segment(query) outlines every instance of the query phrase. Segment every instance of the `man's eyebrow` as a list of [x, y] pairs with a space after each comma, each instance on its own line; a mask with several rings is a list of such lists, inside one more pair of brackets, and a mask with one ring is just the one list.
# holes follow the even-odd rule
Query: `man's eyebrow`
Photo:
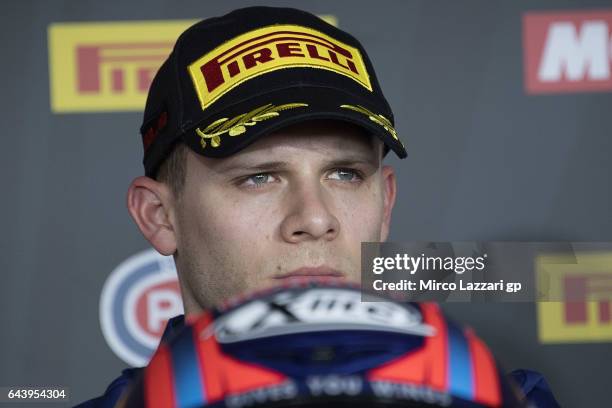
[[337, 167], [341, 167], [345, 166], [348, 167], [356, 165], [363, 164], [370, 165], [374, 167], [379, 167], [379, 160], [376, 156], [370, 157], [366, 157], [358, 156], [360, 157], [355, 157], [339, 159], [333, 159], [328, 161], [328, 165]]

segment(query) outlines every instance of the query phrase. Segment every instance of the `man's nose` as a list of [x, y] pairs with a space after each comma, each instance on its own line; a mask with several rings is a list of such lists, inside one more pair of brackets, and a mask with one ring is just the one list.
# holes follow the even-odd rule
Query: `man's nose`
[[286, 216], [281, 225], [281, 234], [285, 241], [292, 243], [297, 243], [305, 241], [323, 239], [330, 241], [336, 238], [340, 230], [340, 222], [334, 215], [326, 202], [326, 193], [321, 185], [304, 185], [296, 186], [291, 192], [289, 200], [290, 204]]

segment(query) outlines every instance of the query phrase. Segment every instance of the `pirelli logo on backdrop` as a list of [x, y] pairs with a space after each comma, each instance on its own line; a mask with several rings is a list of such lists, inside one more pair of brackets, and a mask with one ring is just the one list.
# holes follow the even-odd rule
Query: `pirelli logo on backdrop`
[[[178, 36], [197, 20], [170, 20], [164, 21], [106, 22], [82, 23], [53, 23], [48, 28], [51, 111], [58, 113], [109, 111], [139, 111], [143, 109], [150, 84], [160, 66], [170, 53]], [[319, 16], [330, 24], [336, 25], [337, 21], [333, 15]], [[341, 64], [345, 64], [345, 56], [339, 52], [337, 60]]]
[[566, 300], [551, 302], [538, 302], [538, 321], [540, 342], [546, 343], [607, 342], [612, 341], [612, 253], [594, 253], [577, 256], [576, 261], [570, 262], [564, 259], [552, 257], [544, 257], [536, 263], [539, 290], [549, 293], [548, 298]]
[[523, 15], [523, 37], [525, 86], [527, 93], [532, 94], [577, 92], [612, 91], [612, 9], [604, 10], [560, 12], [549, 13], [545, 12], [528, 12]]
[[188, 67], [203, 110], [220, 97], [243, 82], [263, 74], [282, 69], [293, 68], [312, 68], [329, 70], [353, 79], [371, 92], [372, 88], [362, 56], [358, 50], [316, 30], [296, 25], [275, 25], [254, 30], [239, 36], [227, 42], [203, 56]]
[[50, 25], [48, 30], [51, 108], [53, 112], [121, 111], [128, 110], [142, 110], [151, 81], [160, 66], [169, 54], [178, 35], [195, 21], [162, 21], [160, 22], [142, 22], [58, 23]]

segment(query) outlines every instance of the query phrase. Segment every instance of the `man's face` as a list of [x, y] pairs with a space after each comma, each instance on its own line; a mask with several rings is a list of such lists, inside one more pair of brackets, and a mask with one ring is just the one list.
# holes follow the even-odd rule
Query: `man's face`
[[360, 281], [360, 245], [362, 241], [382, 241], [387, 238], [389, 218], [395, 195], [395, 180], [392, 168], [381, 166], [381, 143], [357, 127], [332, 121], [317, 121], [296, 125], [265, 137], [235, 155], [222, 159], [206, 158], [189, 151], [184, 191], [173, 206], [177, 251], [175, 255], [186, 312], [194, 313], [240, 293], [273, 285], [295, 275], [330, 275]]

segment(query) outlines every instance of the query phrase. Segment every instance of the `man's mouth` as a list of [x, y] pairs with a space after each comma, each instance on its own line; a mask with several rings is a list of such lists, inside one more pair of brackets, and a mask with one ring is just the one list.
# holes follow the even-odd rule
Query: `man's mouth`
[[294, 270], [288, 273], [275, 275], [273, 278], [276, 279], [283, 279], [295, 277], [336, 277], [340, 278], [345, 276], [344, 273], [332, 268], [325, 266], [321, 266], [319, 267], [303, 267]]

